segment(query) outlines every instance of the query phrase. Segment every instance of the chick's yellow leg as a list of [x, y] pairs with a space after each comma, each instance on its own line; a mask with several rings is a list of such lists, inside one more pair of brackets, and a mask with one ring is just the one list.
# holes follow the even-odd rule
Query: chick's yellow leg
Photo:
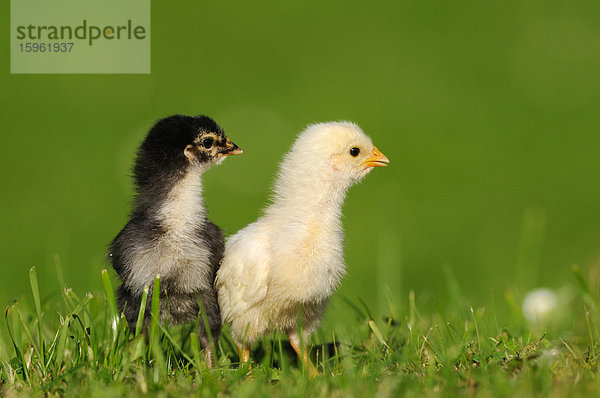
[[305, 368], [308, 369], [309, 377], [313, 377], [319, 374], [309, 357], [306, 347], [300, 348], [300, 339], [296, 331], [288, 331], [287, 335], [291, 345], [299, 357], [302, 361]]
[[248, 345], [243, 344], [238, 346], [238, 351], [240, 362], [240, 364], [245, 364], [249, 362], [250, 358], [250, 349]]

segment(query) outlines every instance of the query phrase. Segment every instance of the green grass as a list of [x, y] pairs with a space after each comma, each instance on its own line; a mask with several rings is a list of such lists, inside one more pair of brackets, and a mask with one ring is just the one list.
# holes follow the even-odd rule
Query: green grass
[[[557, 315], [546, 325], [527, 325], [520, 314], [513, 290], [506, 295], [507, 301], [498, 305], [513, 310], [506, 320], [499, 319], [496, 309], [467, 305], [449, 270], [447, 277], [452, 299], [428, 314], [421, 311], [413, 293], [399, 303], [389, 299], [389, 314], [375, 314], [361, 301], [345, 300], [355, 317], [353, 324], [340, 326], [337, 330], [321, 330], [312, 338], [311, 355], [321, 375], [310, 379], [283, 336], [277, 333], [265, 337], [253, 347], [251, 368], [239, 365], [236, 352], [227, 330], [220, 336], [216, 350], [218, 356], [215, 369], [208, 369], [195, 332], [200, 322], [174, 327], [153, 322], [148, 337], [138, 333], [130, 334], [124, 319], [117, 311], [113, 289], [108, 272], [101, 272], [104, 291], [80, 296], [65, 285], [60, 294], [40, 299], [36, 270], [32, 267], [30, 274], [33, 303], [16, 301], [6, 308], [5, 317], [8, 333], [0, 343], [12, 345], [13, 351], [0, 350], [0, 377], [3, 395], [96, 396], [136, 396], [142, 394], [153, 396], [214, 396], [218, 394], [237, 396], [473, 396], [566, 396], [598, 394], [600, 386], [598, 375], [599, 339], [596, 323], [598, 316], [598, 296], [578, 269], [573, 270], [573, 283], [570, 287], [571, 305], [580, 304], [581, 313]], [[159, 309], [155, 294], [150, 304], [153, 314]], [[154, 288], [158, 288], [160, 281], [157, 277]]]
[[[0, 107], [2, 114], [0, 156], [2, 191], [0, 198], [0, 273], [0, 302], [4, 303], [29, 289], [28, 269], [36, 264], [39, 281], [56, 279], [52, 259], [58, 253], [68, 285], [78, 292], [103, 289], [98, 273], [105, 267], [106, 247], [127, 221], [133, 191], [130, 176], [137, 148], [156, 119], [175, 113], [211, 115], [245, 152], [208, 171], [202, 181], [209, 218], [229, 236], [255, 220], [268, 199], [278, 165], [298, 134], [308, 123], [345, 119], [356, 121], [391, 160], [390, 168], [376, 170], [349, 192], [344, 207], [345, 251], [349, 272], [339, 292], [348, 297], [359, 294], [373, 311], [385, 311], [385, 298], [377, 294], [384, 282], [404, 298], [412, 288], [422, 304], [421, 295], [445, 290], [444, 264], [451, 264], [461, 285], [470, 286], [469, 297], [478, 302], [488, 297], [490, 284], [499, 289], [515, 281], [528, 289], [539, 286], [558, 287], [568, 278], [570, 264], [589, 265], [600, 258], [600, 161], [600, 94], [600, 2], [593, 0], [553, 2], [535, 0], [489, 1], [335, 0], [326, 2], [261, 0], [248, 2], [182, 0], [175, 2], [152, 1], [152, 73], [148, 75], [60, 74], [10, 75], [10, 1], [0, 13], [0, 26], [8, 38], [0, 42]], [[344, 322], [345, 311], [328, 312], [326, 322]], [[39, 283], [42, 298], [48, 295], [55, 284]]]

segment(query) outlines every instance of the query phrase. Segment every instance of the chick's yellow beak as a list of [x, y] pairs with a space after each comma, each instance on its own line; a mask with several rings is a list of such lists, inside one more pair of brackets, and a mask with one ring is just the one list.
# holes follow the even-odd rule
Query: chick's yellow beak
[[377, 147], [373, 146], [373, 149], [371, 157], [362, 162], [361, 165], [365, 165], [368, 167], [384, 167], [388, 166], [389, 160], [384, 154], [379, 151]]
[[224, 156], [235, 155], [244, 153], [242, 152], [244, 151], [240, 148], [228, 138], [227, 140], [227, 144], [226, 148], [218, 152]]

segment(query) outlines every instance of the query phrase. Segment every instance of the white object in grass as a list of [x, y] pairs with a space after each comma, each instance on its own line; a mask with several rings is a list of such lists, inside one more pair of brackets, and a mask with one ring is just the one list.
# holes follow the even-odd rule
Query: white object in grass
[[529, 292], [526, 296], [523, 302], [522, 308], [523, 314], [527, 320], [533, 323], [541, 323], [549, 319], [549, 318], [557, 307], [558, 301], [557, 295], [551, 290], [546, 288], [542, 288]]

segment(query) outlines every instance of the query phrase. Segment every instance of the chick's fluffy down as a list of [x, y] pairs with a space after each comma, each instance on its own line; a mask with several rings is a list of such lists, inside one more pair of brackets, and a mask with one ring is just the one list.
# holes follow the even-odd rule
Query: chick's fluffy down
[[[364, 163], [376, 150], [371, 141], [355, 124], [347, 122], [335, 122], [310, 126], [301, 133], [282, 163], [274, 189], [273, 203], [267, 207], [263, 216], [227, 240], [223, 259], [216, 281], [223, 322], [231, 325], [232, 335], [237, 344], [253, 342], [261, 335], [277, 328], [288, 333], [296, 330], [300, 313], [304, 333], [307, 337], [320, 322], [328, 299], [334, 292], [345, 272], [343, 256], [343, 235], [341, 223], [341, 208], [347, 189], [371, 171]], [[349, 155], [349, 150], [355, 146], [362, 149], [360, 156]]]
[[[269, 225], [262, 219], [240, 231], [227, 242], [224, 261], [217, 278], [217, 285], [223, 320], [231, 325], [234, 340], [238, 343], [254, 341], [261, 335], [277, 327], [284, 331], [294, 330], [297, 326], [299, 308], [303, 315], [303, 328], [309, 334], [321, 318], [329, 292], [334, 289], [343, 275], [343, 267], [339, 267], [342, 258], [325, 260], [329, 257], [336, 257], [337, 250], [319, 253], [319, 247], [307, 245], [295, 245], [288, 234], [285, 240], [278, 236], [276, 230], [269, 231]], [[329, 273], [326, 279], [311, 269], [308, 259], [315, 259], [315, 255], [322, 258], [321, 264], [336, 264], [337, 271]]]

